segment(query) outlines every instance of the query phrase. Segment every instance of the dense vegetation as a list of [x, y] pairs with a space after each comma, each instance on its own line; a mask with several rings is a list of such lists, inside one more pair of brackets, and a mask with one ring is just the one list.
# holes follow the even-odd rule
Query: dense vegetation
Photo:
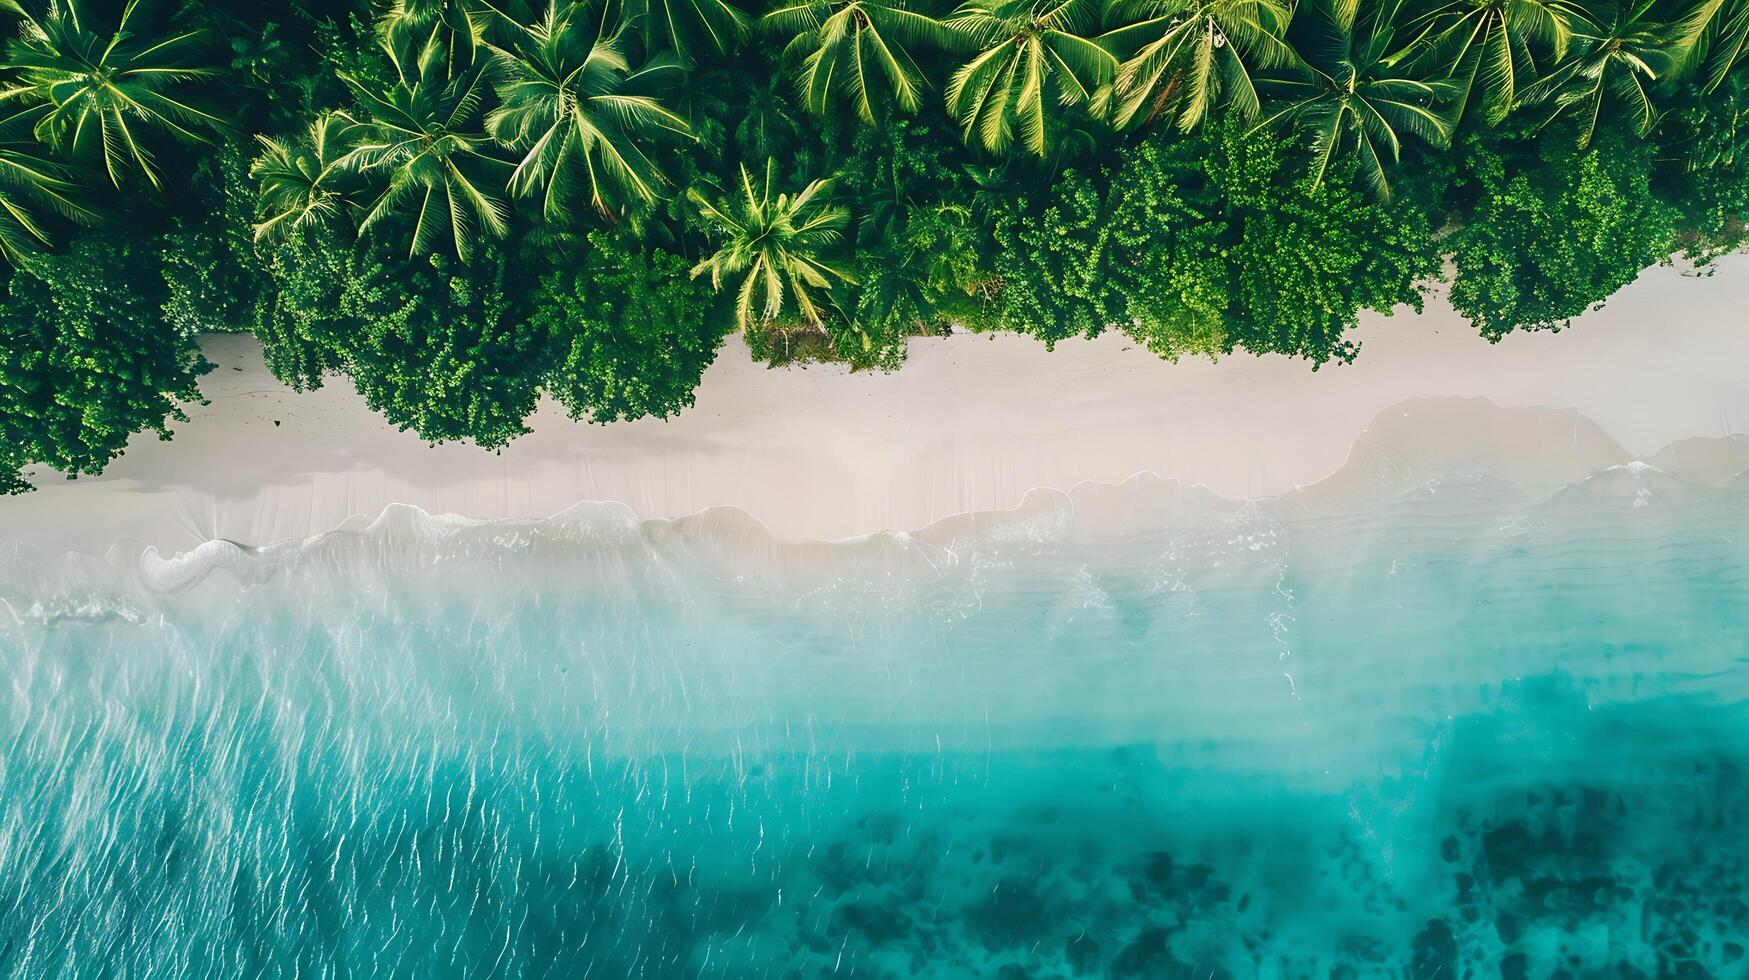
[[1277, 353], [1320, 363], [1352, 360], [1358, 311], [1418, 307], [1425, 287], [1449, 274], [1451, 303], [1491, 340], [1518, 329], [1554, 329], [1675, 253], [1705, 263], [1746, 239], [1749, 1], [1736, 0], [1030, 0], [696, 0], [199, 0], [0, 0], [11, 38], [0, 61], [0, 346], [0, 489], [25, 490], [18, 469], [43, 462], [73, 475], [100, 471], [135, 431], [167, 432], [207, 368], [193, 341], [200, 330], [253, 329], [276, 376], [305, 389], [345, 376], [386, 418], [427, 438], [500, 446], [517, 436], [544, 391], [581, 419], [601, 422], [681, 411], [728, 331], [741, 330], [759, 357], [824, 356], [862, 367], [897, 367], [909, 337], [955, 325], [1062, 339], [1120, 329], [1160, 356]]

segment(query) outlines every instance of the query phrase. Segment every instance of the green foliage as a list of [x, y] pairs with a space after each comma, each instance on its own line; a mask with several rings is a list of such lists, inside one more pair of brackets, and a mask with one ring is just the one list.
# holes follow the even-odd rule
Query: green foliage
[[1495, 148], [1473, 139], [1463, 149], [1477, 200], [1447, 243], [1457, 272], [1451, 288], [1451, 304], [1492, 342], [1517, 329], [1557, 329], [1633, 280], [1645, 268], [1666, 258], [1673, 249], [1677, 215], [1651, 191], [1652, 146], [1614, 135], [1609, 143], [1587, 153], [1561, 141]]
[[721, 320], [713, 316], [711, 292], [704, 284], [689, 277], [687, 260], [666, 251], [651, 250], [599, 231], [573, 252], [573, 260], [543, 277], [533, 295], [529, 329], [550, 339], [554, 352], [544, 381], [546, 390], [565, 406], [571, 418], [603, 423], [649, 416], [668, 417], [693, 404], [693, 392], [716, 354], [725, 333]]
[[856, 368], [896, 369], [903, 359], [910, 336], [939, 331], [948, 320], [963, 318], [970, 298], [990, 277], [983, 260], [994, 253], [994, 244], [979, 219], [978, 186], [959, 159], [953, 135], [913, 120], [898, 120], [880, 129], [859, 129], [853, 141], [853, 156], [843, 164], [842, 187], [857, 189], [851, 210], [862, 216], [856, 230], [856, 278], [859, 284], [846, 317], [829, 322], [827, 331], [840, 357]]
[[906, 208], [902, 229], [859, 253], [859, 289], [853, 317], [833, 337], [836, 347], [853, 368], [874, 367], [895, 370], [903, 360], [909, 336], [938, 330], [980, 284], [985, 275], [979, 260], [985, 245], [967, 206], [941, 204], [931, 207]]
[[349, 248], [330, 239], [296, 236], [277, 250], [268, 266], [277, 286], [261, 332], [271, 370], [289, 384], [303, 389], [320, 386], [324, 371], [346, 372], [368, 405], [401, 429], [409, 429], [431, 443], [468, 439], [485, 448], [499, 448], [526, 430], [522, 421], [535, 407], [545, 351], [538, 331], [529, 329], [512, 297], [524, 293], [514, 274], [515, 263], [504, 251], [492, 247], [467, 266], [441, 254], [401, 259], [371, 247]]
[[998, 311], [1005, 328], [1032, 334], [1050, 346], [1067, 337], [1097, 335], [1117, 318], [1103, 277], [1104, 253], [1109, 232], [1103, 220], [1100, 186], [1086, 176], [1071, 172], [1054, 183], [1041, 212], [1026, 198], [1017, 199], [997, 220], [994, 236], [997, 247], [994, 270], [999, 286]]
[[1399, 304], [1421, 309], [1423, 284], [1439, 276], [1440, 258], [1427, 215], [1410, 201], [1380, 202], [1368, 199], [1344, 182], [1303, 180], [1288, 184], [1277, 179], [1291, 144], [1261, 131], [1246, 136], [1230, 129], [1209, 162], [1210, 174], [1225, 202], [1225, 218], [1236, 237], [1226, 256], [1234, 271], [1233, 302], [1227, 322], [1227, 347], [1240, 346], [1255, 354], [1276, 353], [1308, 359], [1316, 366], [1329, 360], [1352, 361], [1358, 348], [1347, 336], [1362, 309], [1388, 314]]
[[1302, 357], [1315, 363], [1352, 359], [1356, 349], [1346, 336], [1363, 308], [1387, 313], [1400, 303], [1420, 308], [1420, 284], [1438, 275], [1439, 257], [1424, 213], [1410, 205], [1374, 203], [1342, 182], [1282, 181], [1278, 178], [1292, 143], [1287, 138], [1228, 126], [1205, 141], [1163, 138], [1146, 141], [1097, 179], [1071, 172], [1053, 184], [1042, 212], [1018, 204], [996, 224], [997, 321], [1005, 328], [1032, 333], [1049, 344], [1074, 335], [1090, 337], [1116, 326], [1164, 357], [1245, 350]]
[[297, 391], [321, 388], [327, 375], [341, 370], [347, 365], [339, 345], [329, 338], [346, 330], [350, 324], [342, 319], [341, 301], [360, 265], [357, 246], [331, 230], [317, 227], [295, 232], [281, 245], [267, 252], [264, 265], [270, 286], [256, 298], [254, 335], [262, 342], [265, 363], [272, 375]]
[[272, 133], [297, 131], [319, 107], [344, 97], [343, 84], [330, 69], [322, 54], [344, 48], [357, 51], [357, 44], [342, 44], [339, 25], [295, 4], [283, 4], [266, 19], [261, 18], [262, 8], [251, 0], [217, 0], [199, 5], [201, 27], [211, 34], [215, 63], [228, 53], [230, 62], [222, 69], [233, 91], [247, 91], [249, 98], [227, 103], [245, 131]]
[[1740, 74], [1733, 77], [1713, 98], [1698, 98], [1666, 117], [1665, 143], [1668, 148], [1659, 165], [1665, 170], [1660, 194], [1683, 220], [1677, 238], [1685, 257], [1701, 267], [1749, 243], [1749, 79]]
[[1070, 336], [1094, 337], [1108, 328], [1118, 327], [1162, 357], [1175, 358], [1187, 353], [1211, 354], [1223, 349], [1232, 272], [1225, 258], [1227, 229], [1200, 160], [1210, 147], [1200, 141], [1157, 139], [1143, 143], [1117, 165], [1093, 177], [1068, 172], [1050, 189], [1049, 203], [1040, 214], [1022, 205], [1005, 213], [996, 226], [997, 317], [1006, 328], [1032, 333], [1050, 345]]
[[232, 145], [217, 156], [202, 159], [190, 184], [201, 206], [188, 215], [176, 217], [164, 238], [161, 257], [167, 295], [163, 304], [164, 323], [170, 331], [187, 337], [205, 331], [225, 332], [249, 330], [258, 298], [268, 285], [265, 270], [254, 249], [250, 223], [255, 202], [254, 186], [240, 147]]
[[123, 451], [131, 433], [149, 430], [169, 439], [171, 420], [187, 421], [178, 403], [200, 400], [197, 377], [211, 369], [188, 334], [166, 328], [158, 315], [165, 296], [157, 242], [119, 230], [81, 235], [63, 255], [43, 256], [15, 271], [0, 309], [0, 492], [15, 493], [29, 489], [17, 471], [30, 464], [44, 463], [73, 476], [98, 473]]
[[1226, 349], [1233, 267], [1228, 258], [1229, 226], [1221, 211], [1221, 203], [1202, 168], [1207, 146], [1184, 140], [1153, 139], [1141, 144], [1110, 176], [1105, 222], [1108, 233], [1104, 271], [1107, 288], [1122, 300], [1112, 305], [1120, 329], [1159, 356], [1172, 359], [1188, 354], [1212, 355]]

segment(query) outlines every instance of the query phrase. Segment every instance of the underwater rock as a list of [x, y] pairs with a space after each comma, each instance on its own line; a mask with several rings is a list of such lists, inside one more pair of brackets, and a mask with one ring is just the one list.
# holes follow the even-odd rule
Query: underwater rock
[[897, 902], [854, 900], [839, 905], [834, 911], [832, 925], [834, 932], [857, 931], [876, 945], [898, 942], [910, 932], [911, 922]]
[[1143, 929], [1136, 939], [1122, 949], [1111, 963], [1109, 976], [1114, 980], [1174, 980], [1192, 977], [1191, 968], [1173, 956], [1169, 947], [1169, 936], [1166, 930], [1155, 927]]
[[1049, 927], [1056, 919], [1056, 902], [1037, 878], [1002, 878], [981, 901], [968, 910], [968, 922], [987, 948], [997, 950], [1021, 946], [1029, 947], [1050, 931]]
[[1414, 980], [1445, 980], [1457, 976], [1458, 947], [1452, 928], [1445, 920], [1429, 920], [1412, 942], [1412, 958], [1409, 975]]
[[1532, 861], [1540, 853], [1540, 849], [1528, 825], [1523, 820], [1516, 820], [1488, 831], [1482, 837], [1482, 850], [1485, 866], [1494, 882], [1498, 883], [1526, 874]]
[[1090, 935], [1082, 934], [1077, 936], [1069, 937], [1065, 942], [1065, 959], [1072, 974], [1078, 976], [1091, 975], [1098, 970], [1100, 963], [1100, 946]]

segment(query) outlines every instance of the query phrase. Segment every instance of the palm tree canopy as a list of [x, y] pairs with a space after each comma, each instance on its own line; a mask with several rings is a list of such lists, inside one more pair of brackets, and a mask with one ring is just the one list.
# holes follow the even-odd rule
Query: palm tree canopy
[[1297, 59], [1283, 37], [1293, 12], [1287, 0], [1144, 0], [1123, 11], [1131, 21], [1100, 38], [1109, 48], [1130, 53], [1118, 70], [1113, 84], [1101, 92], [1095, 106], [1112, 110], [1114, 124], [1121, 127], [1149, 120], [1173, 107], [1179, 127], [1188, 132], [1206, 120], [1211, 110], [1224, 100], [1244, 119], [1255, 119], [1261, 108], [1253, 69], [1286, 67]]
[[1462, 118], [1478, 86], [1481, 91], [1484, 117], [1491, 126], [1502, 122], [1519, 97], [1520, 89], [1535, 79], [1540, 54], [1545, 64], [1562, 60], [1573, 39], [1575, 25], [1585, 22], [1584, 10], [1569, 0], [1454, 0], [1429, 12], [1415, 24], [1422, 30], [1415, 43], [1420, 52], [1412, 56], [1418, 61], [1436, 65], [1448, 71], [1458, 87], [1452, 113], [1454, 123]]
[[344, 157], [344, 165], [381, 180], [385, 185], [360, 222], [360, 234], [411, 204], [415, 209], [410, 254], [426, 254], [441, 237], [450, 237], [458, 256], [466, 262], [479, 232], [501, 237], [508, 229], [503, 205], [476, 174], [480, 168], [509, 167], [485, 153], [491, 144], [476, 126], [480, 103], [489, 86], [491, 63], [484, 61], [450, 79], [440, 28], [435, 27], [415, 50], [387, 49], [398, 79], [387, 93], [375, 94], [355, 79], [346, 77], [362, 110], [351, 149]]
[[964, 35], [981, 51], [952, 75], [946, 95], [948, 110], [961, 124], [964, 137], [969, 143], [975, 138], [987, 150], [1000, 153], [1010, 147], [1017, 128], [1022, 142], [1036, 157], [1045, 155], [1046, 99], [1065, 105], [1091, 101], [1101, 87], [1111, 82], [1119, 69], [1116, 57], [1089, 33], [1097, 29], [1102, 10], [1098, 0], [967, 0], [947, 21], [948, 26]]
[[158, 130], [189, 141], [205, 141], [204, 131], [229, 131], [230, 121], [197, 106], [181, 91], [189, 84], [216, 76], [216, 70], [187, 64], [201, 38], [200, 32], [185, 32], [165, 38], [137, 37], [128, 29], [139, 0], [128, 0], [114, 31], [105, 35], [83, 19], [76, 0], [53, 3], [43, 17], [34, 17], [16, 0], [0, 0], [0, 8], [22, 19], [22, 35], [9, 46], [6, 67], [17, 73], [17, 81], [0, 92], [0, 101], [48, 106], [34, 126], [36, 139], [71, 157], [98, 156], [111, 183], [119, 188], [128, 169], [138, 169], [154, 187], [160, 182], [151, 152], [142, 143], [143, 130]]
[[458, 71], [473, 68], [493, 32], [527, 7], [523, 0], [392, 0], [378, 19], [377, 26], [383, 44], [392, 49], [408, 49], [421, 44], [435, 29], [440, 31], [448, 66]]
[[655, 202], [663, 177], [644, 147], [661, 132], [690, 136], [688, 123], [653, 97], [636, 90], [677, 68], [672, 61], [657, 61], [636, 72], [630, 70], [618, 30], [609, 31], [606, 15], [589, 16], [580, 6], [552, 4], [542, 21], [524, 29], [516, 45], [495, 50], [501, 70], [498, 91], [500, 105], [486, 119], [487, 130], [502, 144], [524, 153], [509, 178], [510, 189], [516, 194], [542, 193], [544, 213], [552, 218], [566, 214], [580, 182], [593, 208], [604, 215], [615, 215], [625, 202]]
[[647, 51], [670, 51], [682, 64], [693, 65], [700, 54], [726, 55], [732, 52], [748, 34], [750, 19], [746, 13], [727, 0], [629, 0], [627, 12], [628, 21], [637, 23]]
[[[760, 322], [771, 323], [782, 315], [787, 297], [792, 297], [803, 319], [817, 325], [824, 317], [813, 290], [828, 291], [834, 281], [853, 283], [851, 276], [824, 260], [823, 255], [842, 241], [841, 229], [849, 222], [849, 211], [823, 201], [832, 182], [816, 179], [794, 196], [784, 193], [772, 196], [774, 164], [768, 160], [762, 189], [756, 187], [744, 165], [741, 169], [740, 193], [720, 206], [693, 187], [688, 195], [723, 242], [719, 249], [690, 270], [694, 278], [709, 271], [713, 288], [720, 290], [726, 280], [746, 273], [737, 294], [736, 321], [743, 331]], [[754, 310], [755, 295], [763, 292], [763, 303], [756, 318]]]
[[1345, 150], [1357, 154], [1360, 178], [1381, 198], [1388, 198], [1390, 190], [1385, 166], [1400, 159], [1403, 134], [1411, 134], [1437, 147], [1449, 143], [1454, 124], [1441, 106], [1455, 94], [1458, 86], [1448, 79], [1427, 80], [1417, 76], [1405, 50], [1395, 46], [1395, 22], [1402, 0], [1307, 0], [1300, 19], [1306, 30], [1299, 70], [1290, 77], [1266, 80], [1266, 87], [1285, 99], [1284, 105], [1260, 124], [1259, 128], [1286, 119], [1312, 134], [1312, 172], [1314, 187], [1323, 182], [1333, 161]]
[[1540, 125], [1545, 126], [1564, 115], [1574, 114], [1579, 124], [1578, 146], [1588, 146], [1596, 131], [1605, 101], [1613, 100], [1622, 107], [1639, 135], [1648, 135], [1658, 120], [1658, 111], [1653, 98], [1653, 88], [1681, 63], [1681, 51], [1669, 26], [1649, 19], [1654, 0], [1629, 1], [1608, 7], [1597, 20], [1584, 23], [1575, 30], [1574, 51], [1565, 62], [1523, 92], [1522, 103], [1528, 107], [1544, 107], [1548, 110]]
[[959, 36], [940, 21], [912, 8], [903, 0], [800, 0], [770, 11], [762, 20], [771, 29], [793, 36], [784, 54], [803, 59], [797, 87], [808, 111], [824, 115], [834, 94], [845, 93], [864, 122], [875, 122], [878, 102], [886, 96], [904, 112], [915, 112], [920, 105], [925, 78], [908, 46], [925, 45], [944, 48], [954, 45]]
[[1703, 67], [1705, 72], [1704, 92], [1715, 92], [1730, 72], [1749, 52], [1749, 0], [1700, 0], [1693, 9], [1678, 22], [1674, 42], [1675, 54], [1681, 68]]
[[288, 142], [263, 136], [256, 137], [264, 151], [251, 163], [250, 172], [258, 181], [261, 218], [253, 227], [256, 241], [277, 241], [295, 232], [339, 218], [350, 206], [348, 195], [354, 175], [347, 166], [359, 125], [350, 115], [337, 111], [324, 113], [312, 122], [302, 140]]
[[41, 155], [40, 146], [32, 141], [29, 135], [38, 117], [48, 110], [46, 106], [31, 106], [0, 117], [0, 259], [17, 268], [49, 241], [48, 234], [37, 217], [38, 210], [46, 209], [78, 223], [94, 223], [99, 217], [78, 199], [79, 188], [66, 167]]

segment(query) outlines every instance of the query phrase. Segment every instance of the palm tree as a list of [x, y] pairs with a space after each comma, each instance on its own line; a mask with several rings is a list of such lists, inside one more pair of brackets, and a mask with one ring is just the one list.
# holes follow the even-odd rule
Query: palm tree
[[958, 36], [939, 20], [910, 8], [905, 0], [801, 0], [768, 12], [762, 21], [773, 29], [793, 36], [785, 50], [785, 56], [802, 56], [802, 69], [797, 85], [805, 107], [816, 114], [826, 113], [831, 96], [841, 91], [850, 98], [859, 117], [870, 124], [875, 121], [877, 104], [885, 93], [903, 112], [915, 112], [920, 104], [924, 77], [907, 45], [927, 44], [947, 48]]
[[1579, 116], [1579, 148], [1588, 146], [1595, 133], [1605, 101], [1613, 98], [1624, 109], [1639, 136], [1650, 134], [1659, 115], [1651, 93], [1661, 78], [1680, 63], [1681, 51], [1672, 45], [1673, 34], [1668, 25], [1652, 22], [1648, 16], [1655, 0], [1633, 0], [1611, 6], [1605, 19], [1580, 25], [1575, 32], [1575, 54], [1525, 91], [1521, 101], [1528, 107], [1548, 107], [1542, 126], [1571, 111]]
[[1706, 76], [1703, 91], [1713, 93], [1749, 50], [1749, 0], [1702, 0], [1679, 22], [1676, 38], [1676, 52], [1682, 68], [1705, 67]]
[[624, 202], [652, 203], [663, 178], [643, 146], [659, 132], [691, 135], [686, 121], [649, 96], [632, 90], [675, 65], [663, 61], [631, 73], [617, 30], [609, 34], [605, 15], [589, 19], [580, 6], [551, 3], [544, 18], [524, 31], [516, 46], [496, 51], [502, 71], [498, 91], [501, 105], [486, 117], [487, 128], [501, 144], [525, 153], [510, 176], [509, 187], [515, 194], [543, 193], [543, 213], [552, 218], [567, 214], [576, 186], [581, 182], [594, 209], [612, 217]]
[[1096, 28], [1101, 11], [1099, 0], [966, 0], [947, 21], [948, 26], [969, 38], [982, 51], [953, 74], [946, 95], [948, 110], [961, 124], [968, 144], [975, 134], [986, 150], [998, 153], [1010, 147], [1017, 126], [1023, 143], [1036, 157], [1045, 155], [1046, 99], [1067, 106], [1091, 100], [1099, 88], [1111, 82], [1119, 65], [1113, 54], [1086, 34]]
[[1485, 121], [1494, 126], [1502, 122], [1518, 98], [1520, 86], [1535, 78], [1537, 50], [1545, 51], [1551, 64], [1561, 61], [1573, 37], [1574, 25], [1584, 21], [1583, 10], [1568, 0], [1453, 0], [1420, 19], [1424, 32], [1416, 43], [1422, 53], [1412, 57], [1439, 65], [1459, 84], [1451, 117], [1454, 124], [1461, 120], [1476, 89], [1480, 84]]
[[[745, 166], [741, 166], [741, 194], [719, 207], [694, 188], [688, 194], [723, 241], [721, 248], [691, 269], [692, 278], [709, 271], [713, 288], [721, 290], [724, 280], [745, 273], [736, 301], [736, 323], [741, 330], [777, 320], [784, 310], [787, 289], [804, 320], [816, 326], [823, 320], [822, 311], [811, 290], [830, 290], [833, 280], [854, 284], [852, 277], [823, 259], [822, 254], [842, 241], [840, 231], [849, 221], [849, 211], [821, 200], [831, 185], [829, 180], [814, 180], [797, 195], [780, 194], [772, 199], [773, 161], [768, 160], [763, 189], [757, 191]], [[764, 304], [756, 319], [754, 311], [755, 293], [763, 291]]]
[[152, 155], [143, 144], [144, 131], [159, 130], [189, 141], [205, 141], [201, 130], [229, 131], [231, 122], [192, 104], [180, 91], [188, 84], [216, 76], [214, 69], [189, 66], [185, 61], [202, 35], [189, 31], [160, 40], [133, 36], [128, 27], [139, 0], [126, 2], [114, 33], [106, 35], [84, 23], [76, 0], [53, 3], [41, 19], [29, 14], [17, 0], [0, 0], [0, 8], [22, 19], [23, 33], [9, 46], [6, 68], [17, 73], [17, 81], [0, 91], [0, 101], [48, 106], [33, 127], [37, 140], [72, 158], [98, 155], [113, 186], [120, 187], [126, 170], [136, 167], [154, 187], [160, 184]]
[[722, 56], [731, 53], [748, 33], [750, 19], [746, 13], [726, 0], [632, 0], [628, 5], [628, 20], [638, 22], [646, 51], [671, 51], [680, 62], [689, 66], [696, 63], [696, 56], [703, 51]]
[[310, 125], [304, 138], [294, 143], [257, 135], [264, 151], [251, 163], [250, 172], [259, 182], [262, 217], [253, 227], [255, 241], [278, 241], [295, 232], [331, 221], [351, 209], [350, 195], [354, 175], [347, 164], [359, 126], [351, 116], [341, 111], [321, 113]]
[[1261, 109], [1252, 69], [1282, 67], [1293, 64], [1297, 57], [1282, 37], [1293, 14], [1287, 0], [1141, 0], [1133, 9], [1134, 22], [1109, 33], [1101, 39], [1108, 47], [1135, 52], [1119, 67], [1113, 84], [1100, 92], [1095, 109], [1111, 108], [1113, 124], [1123, 128], [1139, 118], [1145, 123], [1175, 105], [1178, 126], [1186, 132], [1201, 124], [1223, 97], [1246, 121], [1255, 118]]
[[358, 228], [361, 234], [410, 203], [416, 207], [409, 254], [428, 253], [435, 241], [447, 234], [463, 262], [470, 258], [474, 239], [481, 230], [498, 237], [507, 232], [504, 206], [484, 188], [478, 172], [482, 167], [509, 167], [485, 153], [491, 141], [476, 129], [476, 114], [490, 82], [490, 62], [483, 62], [450, 78], [440, 28], [435, 27], [414, 51], [388, 49], [398, 80], [386, 94], [375, 94], [354, 78], [343, 75], [364, 110], [343, 165], [384, 181], [381, 193], [366, 210]]
[[418, 42], [431, 33], [434, 26], [441, 26], [449, 39], [449, 59], [460, 66], [470, 66], [480, 41], [478, 25], [472, 16], [466, 0], [392, 0], [378, 19], [378, 27], [385, 44], [393, 48], [402, 48]]
[[77, 200], [78, 188], [65, 167], [40, 155], [38, 146], [28, 137], [37, 117], [47, 110], [45, 106], [33, 106], [0, 119], [0, 259], [16, 268], [50, 241], [47, 233], [36, 217], [36, 210], [45, 208], [80, 223], [95, 222], [98, 216]]
[[410, 49], [420, 44], [435, 30], [439, 31], [449, 69], [457, 72], [472, 69], [490, 44], [513, 37], [523, 23], [533, 18], [529, 0], [392, 0], [376, 22], [382, 44], [397, 50]]
[[1457, 91], [1450, 79], [1427, 81], [1414, 76], [1405, 65], [1407, 50], [1394, 48], [1394, 21], [1403, 0], [1376, 0], [1363, 13], [1361, 0], [1309, 0], [1302, 9], [1308, 37], [1298, 47], [1305, 55], [1293, 77], [1266, 80], [1267, 87], [1286, 102], [1256, 128], [1261, 128], [1285, 119], [1312, 133], [1312, 186], [1321, 185], [1333, 160], [1348, 149], [1357, 154], [1361, 179], [1382, 199], [1390, 196], [1385, 164], [1400, 159], [1403, 132], [1439, 147], [1448, 144], [1454, 124], [1438, 107]]

